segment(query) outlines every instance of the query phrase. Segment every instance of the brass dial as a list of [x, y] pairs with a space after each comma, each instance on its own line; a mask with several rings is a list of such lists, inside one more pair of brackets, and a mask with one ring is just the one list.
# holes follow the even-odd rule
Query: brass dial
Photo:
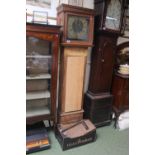
[[86, 17], [75, 16], [71, 15], [72, 16], [68, 16], [68, 20], [67, 35], [67, 39], [70, 40], [79, 40], [83, 41], [88, 40], [89, 24], [89, 19]]

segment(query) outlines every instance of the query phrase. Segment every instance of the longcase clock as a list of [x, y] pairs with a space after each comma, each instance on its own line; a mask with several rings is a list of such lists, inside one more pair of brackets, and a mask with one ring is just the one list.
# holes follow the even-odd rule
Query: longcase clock
[[88, 47], [92, 46], [93, 38], [94, 10], [90, 9], [63, 4], [57, 8], [57, 24], [62, 26], [61, 52], [60, 65], [60, 86], [58, 112], [58, 122], [62, 124], [74, 123], [83, 119], [83, 95], [84, 81], [86, 62], [88, 50]]
[[85, 118], [89, 118], [96, 126], [101, 126], [105, 125], [110, 124], [111, 120], [112, 104], [113, 100], [113, 96], [111, 93], [111, 87], [114, 64], [116, 45], [117, 39], [120, 33], [121, 28], [122, 12], [122, 1], [120, 0], [95, 0], [95, 25], [94, 42], [94, 46], [92, 51], [91, 64], [91, 69], [90, 74], [89, 85], [87, 93], [85, 94], [84, 111], [85, 111], [84, 116]]

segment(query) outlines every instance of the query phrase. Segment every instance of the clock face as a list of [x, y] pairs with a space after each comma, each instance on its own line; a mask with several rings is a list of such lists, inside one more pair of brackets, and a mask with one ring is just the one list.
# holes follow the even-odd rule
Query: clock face
[[121, 0], [110, 0], [110, 2], [107, 9], [107, 13], [105, 23], [105, 28], [106, 28], [114, 30], [119, 30], [120, 28], [121, 12]]
[[68, 24], [67, 31], [67, 39], [70, 40], [77, 40], [86, 41], [88, 40], [89, 28], [89, 18], [87, 17], [83, 17], [70, 15], [69, 17], [68, 15], [68, 22], [67, 26]]

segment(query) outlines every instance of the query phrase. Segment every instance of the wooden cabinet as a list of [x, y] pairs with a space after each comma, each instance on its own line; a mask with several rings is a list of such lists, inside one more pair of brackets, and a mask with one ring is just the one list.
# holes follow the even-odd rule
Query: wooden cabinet
[[129, 42], [124, 42], [117, 46], [116, 52], [115, 63], [115, 72], [113, 76], [112, 89], [112, 94], [114, 95], [113, 108], [114, 112], [119, 115], [122, 112], [129, 109], [129, 71], [128, 73], [129, 68], [127, 68], [124, 69], [126, 70], [121, 69], [120, 71], [120, 66], [125, 65], [126, 63], [127, 67], [128, 67], [129, 63]]
[[112, 93], [114, 96], [113, 107], [114, 111], [118, 112], [116, 113], [122, 112], [129, 109], [129, 75], [124, 75], [117, 73], [115, 73], [113, 81], [112, 89]]
[[56, 115], [56, 100], [57, 84], [58, 62], [58, 54], [60, 27], [58, 26], [47, 25], [39, 24], [27, 23], [26, 26], [26, 123], [29, 124], [44, 120], [53, 120], [55, 123]]

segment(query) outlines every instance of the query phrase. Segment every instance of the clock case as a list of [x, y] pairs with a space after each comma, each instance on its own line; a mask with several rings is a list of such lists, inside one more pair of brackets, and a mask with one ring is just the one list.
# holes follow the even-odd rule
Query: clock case
[[[94, 10], [85, 8], [79, 7], [63, 4], [61, 4], [57, 9], [57, 24], [62, 26], [61, 29], [61, 45], [60, 66], [60, 71], [59, 88], [60, 92], [59, 94], [58, 115], [58, 122], [64, 124], [72, 123], [77, 122], [83, 119], [83, 100], [84, 94], [83, 96], [84, 80], [85, 70], [88, 50], [88, 46], [89, 47], [93, 46], [93, 41], [94, 19]], [[74, 16], [85, 17], [90, 20], [89, 21], [89, 40], [85, 41], [73, 40], [68, 41], [67, 38], [67, 28], [68, 24], [67, 22], [69, 15]], [[75, 87], [73, 86], [74, 82], [72, 81], [78, 81], [78, 86], [81, 88]], [[66, 106], [67, 108], [71, 107], [72, 105], [74, 108], [69, 110], [66, 110]], [[75, 109], [75, 104], [79, 107]], [[69, 62], [73, 62], [70, 65]], [[83, 72], [82, 74], [79, 72]], [[80, 93], [80, 98], [79, 96]]]
[[95, 20], [95, 28], [101, 31], [109, 32], [118, 34], [118, 36], [121, 32], [123, 24], [123, 19], [125, 11], [125, 8], [127, 4], [126, 5], [127, 1], [128, 0], [120, 0], [121, 2], [121, 14], [120, 19], [119, 30], [112, 29], [106, 28], [105, 24], [106, 20], [107, 10], [108, 10], [108, 6], [111, 0], [95, 0], [95, 13], [96, 11]]
[[[63, 46], [77, 46], [87, 47], [92, 46], [93, 39], [93, 35], [92, 30], [94, 26], [94, 10], [80, 7], [74, 6], [63, 4], [57, 7], [57, 24], [62, 26], [61, 29], [62, 35], [61, 42]], [[84, 17], [88, 19], [89, 20], [88, 29], [88, 40], [72, 40], [67, 39], [68, 20], [69, 15], [70, 16], [73, 16]]]
[[112, 80], [114, 68], [115, 60], [115, 53], [117, 45], [117, 40], [119, 36], [121, 31], [121, 24], [123, 23], [120, 23], [120, 30], [118, 31], [109, 29], [105, 29], [105, 19], [107, 11], [108, 0], [95, 0], [95, 17], [94, 42], [94, 46], [92, 50], [91, 61], [91, 66], [89, 82], [88, 90], [85, 95], [84, 98], [84, 118], [86, 119], [90, 119], [95, 125], [97, 127], [103, 126], [111, 124], [112, 118], [112, 113], [113, 95], [111, 94]]

